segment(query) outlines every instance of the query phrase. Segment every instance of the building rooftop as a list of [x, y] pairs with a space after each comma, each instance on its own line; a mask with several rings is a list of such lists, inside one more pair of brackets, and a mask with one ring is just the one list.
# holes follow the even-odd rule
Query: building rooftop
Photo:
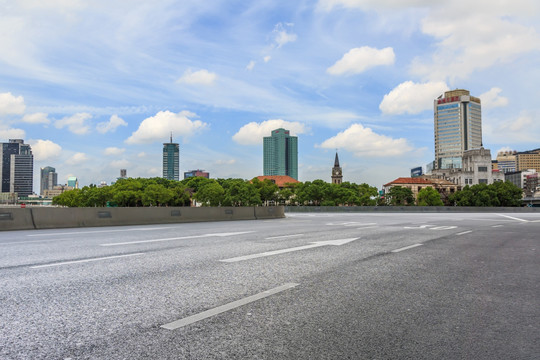
[[283, 175], [269, 175], [265, 176], [257, 176], [258, 181], [263, 181], [266, 179], [270, 180], [274, 183], [279, 187], [284, 187], [288, 184], [293, 183], [299, 183], [299, 181], [289, 176]]
[[433, 181], [422, 178], [417, 177], [413, 178], [409, 177], [400, 177], [395, 180], [384, 185], [385, 186], [393, 185], [406, 184], [431, 184], [434, 182]]

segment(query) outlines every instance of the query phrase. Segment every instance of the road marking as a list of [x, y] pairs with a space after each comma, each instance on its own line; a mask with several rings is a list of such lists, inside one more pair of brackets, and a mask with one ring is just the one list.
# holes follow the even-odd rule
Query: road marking
[[71, 235], [87, 234], [100, 233], [121, 232], [132, 231], [143, 231], [160, 230], [163, 228], [144, 228], [140, 229], [136, 228], [130, 228], [130, 229], [108, 230], [91, 231], [69, 232], [53, 233], [31, 234], [25, 235], [29, 237], [46, 236]]
[[160, 242], [180, 240], [200, 238], [215, 237], [224, 237], [252, 233], [255, 231], [246, 231], [244, 232], [220, 233], [206, 234], [198, 235], [194, 235], [181, 237], [167, 238], [157, 239], [143, 240], [127, 242], [115, 243], [110, 243], [100, 244], [100, 246], [108, 247], [109, 246], [114, 246], [127, 245], [147, 243]]
[[493, 225], [495, 226], [491, 226], [494, 228], [501, 227], [505, 225]]
[[445, 230], [454, 229], [458, 227], [456, 226], [439, 226], [437, 227], [432, 228], [429, 230]]
[[135, 254], [130, 254], [113, 256], [96, 258], [81, 260], [62, 262], [55, 263], [42, 265], [32, 266], [30, 267], [33, 269], [41, 268], [58, 266], [74, 264], [79, 263], [93, 262], [96, 261], [106, 260], [118, 258], [129, 257], [144, 255], [144, 253], [133, 253]]
[[437, 225], [420, 225], [422, 226], [414, 227], [403, 227], [406, 229], [423, 229], [436, 226]]
[[470, 230], [468, 231], [466, 231], [455, 234], [457, 235], [462, 235], [467, 234], [473, 232]]
[[528, 220], [526, 220], [510, 216], [502, 214], [495, 214], [497, 215], [508, 218], [515, 220], [517, 220], [523, 222], [528, 222]]
[[258, 258], [272, 256], [292, 252], [309, 249], [330, 245], [337, 246], [343, 245], [356, 240], [359, 238], [349, 238], [351, 239], [332, 240], [326, 241], [314, 242], [308, 245], [278, 250], [270, 251], [262, 253], [248, 255], [225, 259], [219, 260], [222, 262], [229, 262], [227, 263], [238, 262]]
[[282, 236], [268, 237], [264, 239], [266, 240], [280, 239], [287, 238], [302, 236], [305, 234], [293, 234], [291, 235], [284, 235]]
[[295, 287], [300, 284], [295, 283], [288, 283], [283, 285], [233, 302], [187, 317], [161, 326], [163, 329], [174, 330], [194, 323], [225, 312], [259, 300]]
[[376, 223], [368, 223], [350, 222], [340, 222], [336, 223], [328, 223], [325, 225], [330, 226], [344, 226], [348, 227], [353, 226], [363, 226], [376, 225]]
[[391, 251], [392, 253], [396, 253], [413, 248], [424, 245], [422, 244], [416, 244], [412, 245], [397, 249]]

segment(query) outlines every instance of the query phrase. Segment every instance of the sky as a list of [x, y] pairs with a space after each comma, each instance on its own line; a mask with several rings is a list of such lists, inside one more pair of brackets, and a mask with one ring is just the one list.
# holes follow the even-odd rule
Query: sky
[[410, 169], [434, 160], [433, 100], [450, 89], [466, 89], [482, 100], [483, 143], [495, 159], [498, 150], [526, 151], [540, 147], [540, 3], [536, 0], [456, 0], [441, 2], [422, 0], [205, 0], [91, 0], [0, 0], [0, 143], [17, 137], [32, 145], [34, 157], [34, 191], [39, 194], [39, 169], [47, 165], [56, 168], [59, 183], [65, 184], [69, 176], [77, 176], [81, 186], [115, 181], [124, 167], [129, 177], [153, 177], [162, 175], [162, 149], [172, 133], [173, 141], [180, 143], [180, 172], [198, 169], [209, 171], [212, 178], [252, 178], [263, 174], [262, 138], [281, 126], [298, 137], [299, 181], [322, 179], [329, 182], [337, 149], [345, 181], [380, 186], [402, 176], [410, 176]]

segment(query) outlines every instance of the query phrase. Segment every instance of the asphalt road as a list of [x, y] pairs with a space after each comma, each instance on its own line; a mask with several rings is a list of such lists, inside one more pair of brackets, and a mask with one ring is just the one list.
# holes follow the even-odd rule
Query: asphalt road
[[288, 214], [286, 219], [166, 225], [0, 232], [0, 359], [540, 359], [540, 214], [380, 214], [324, 213], [320, 214]]

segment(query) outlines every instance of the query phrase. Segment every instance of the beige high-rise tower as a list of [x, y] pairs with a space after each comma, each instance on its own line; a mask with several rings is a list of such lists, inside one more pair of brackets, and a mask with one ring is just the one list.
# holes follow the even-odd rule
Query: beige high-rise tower
[[434, 124], [435, 146], [435, 169], [462, 168], [462, 158], [464, 151], [481, 148], [482, 144], [481, 103], [479, 98], [470, 95], [469, 91], [461, 89], [446, 92], [438, 98], [434, 100]]

